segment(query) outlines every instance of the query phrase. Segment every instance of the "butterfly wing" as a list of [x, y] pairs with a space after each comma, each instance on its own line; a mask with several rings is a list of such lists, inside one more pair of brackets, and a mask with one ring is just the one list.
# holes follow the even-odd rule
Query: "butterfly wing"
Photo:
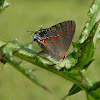
[[59, 59], [65, 55], [69, 48], [71, 44], [75, 31], [75, 22], [73, 21], [65, 21], [61, 23], [59, 23], [51, 27], [46, 29], [47, 33], [46, 35], [45, 33], [45, 40], [44, 38], [45, 43], [43, 44], [40, 43], [41, 46], [46, 53], [55, 58]]

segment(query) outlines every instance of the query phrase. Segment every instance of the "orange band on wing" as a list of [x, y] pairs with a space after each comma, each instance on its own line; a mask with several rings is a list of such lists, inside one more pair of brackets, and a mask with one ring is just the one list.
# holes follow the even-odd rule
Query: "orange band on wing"
[[66, 30], [68, 31], [60, 32], [58, 33], [60, 34], [70, 32], [75, 32], [72, 30]]
[[48, 40], [53, 39], [60, 39], [60, 37], [58, 36], [55, 37], [54, 36], [41, 40], [44, 42], [40, 42], [45, 45]]
[[[69, 48], [68, 49], [61, 57], [64, 57], [67, 52], [68, 52]], [[71, 44], [70, 43], [70, 45], [71, 45]], [[69, 47], [70, 47], [70, 46], [69, 45]]]
[[[50, 37], [49, 37], [45, 39], [41, 40], [41, 42], [44, 46], [48, 40], [53, 39], [60, 39], [60, 37], [58, 36], [54, 37], [54, 36]], [[60, 34], [70, 32], [75, 32], [72, 30], [66, 30], [68, 31], [60, 32], [58, 33]]]

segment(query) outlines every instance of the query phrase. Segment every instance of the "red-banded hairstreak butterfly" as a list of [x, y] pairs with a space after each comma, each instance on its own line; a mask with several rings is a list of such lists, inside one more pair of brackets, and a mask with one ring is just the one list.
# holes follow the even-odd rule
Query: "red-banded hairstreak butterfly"
[[35, 33], [33, 37], [34, 41], [37, 41], [38, 43], [45, 53], [49, 55], [54, 58], [59, 59], [64, 58], [66, 53], [68, 50], [71, 44], [75, 31], [75, 22], [70, 20], [71, 21], [65, 21], [61, 23], [59, 23], [55, 25], [48, 28], [42, 29], [38, 30], [40, 31], [35, 31]]

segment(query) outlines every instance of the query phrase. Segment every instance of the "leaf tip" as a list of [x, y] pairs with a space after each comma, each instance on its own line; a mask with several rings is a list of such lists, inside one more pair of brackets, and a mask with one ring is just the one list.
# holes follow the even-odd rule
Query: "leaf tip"
[[66, 100], [65, 99], [68, 95], [69, 94], [65, 95], [62, 99], [62, 100]]

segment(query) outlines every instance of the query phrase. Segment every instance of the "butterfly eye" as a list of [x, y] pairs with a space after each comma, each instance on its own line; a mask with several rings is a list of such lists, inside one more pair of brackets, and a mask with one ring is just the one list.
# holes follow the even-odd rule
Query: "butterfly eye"
[[43, 36], [43, 32], [39, 32], [39, 34], [42, 38]]
[[47, 33], [46, 30], [41, 31], [45, 34]]

